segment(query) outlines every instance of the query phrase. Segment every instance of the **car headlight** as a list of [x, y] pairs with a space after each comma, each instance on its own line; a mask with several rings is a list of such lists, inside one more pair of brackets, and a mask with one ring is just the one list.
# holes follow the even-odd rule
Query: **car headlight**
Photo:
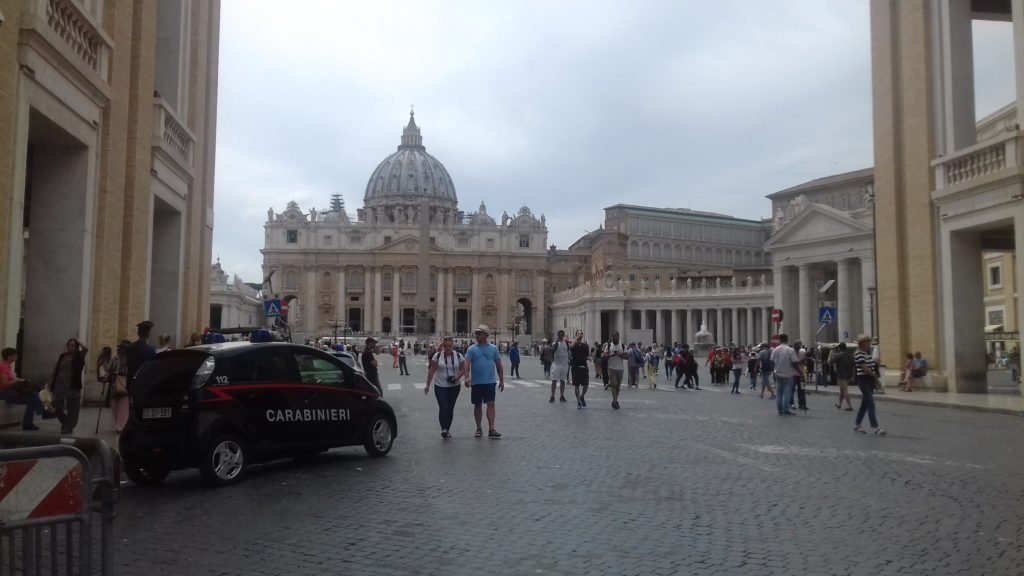
[[192, 379], [191, 386], [192, 391], [202, 388], [213, 372], [215, 367], [215, 360], [213, 356], [208, 356], [197, 370]]

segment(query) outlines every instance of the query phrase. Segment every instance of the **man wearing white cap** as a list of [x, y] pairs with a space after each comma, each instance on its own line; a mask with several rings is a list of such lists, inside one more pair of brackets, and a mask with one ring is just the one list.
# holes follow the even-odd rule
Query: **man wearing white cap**
[[500, 391], [504, 391], [504, 377], [500, 353], [497, 347], [487, 341], [489, 334], [489, 328], [485, 325], [480, 325], [475, 331], [476, 343], [470, 346], [465, 355], [468, 365], [468, 378], [465, 385], [471, 388], [471, 400], [474, 406], [474, 415], [477, 427], [475, 437], [482, 438], [482, 404], [487, 403], [486, 413], [489, 427], [488, 438], [497, 439], [502, 435], [494, 428], [496, 388]]

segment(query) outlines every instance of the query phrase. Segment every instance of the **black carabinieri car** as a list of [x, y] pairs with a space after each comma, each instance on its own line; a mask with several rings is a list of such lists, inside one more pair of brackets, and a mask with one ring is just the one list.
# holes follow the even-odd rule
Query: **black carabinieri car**
[[338, 446], [363, 445], [370, 456], [384, 456], [390, 451], [398, 432], [395, 411], [382, 398], [382, 391], [361, 374], [328, 353], [297, 344], [240, 342], [208, 345], [162, 352], [144, 364], [129, 387], [130, 417], [118, 441], [127, 476], [140, 486], [160, 483], [172, 470], [198, 468], [205, 480], [214, 485], [226, 485], [239, 481], [252, 463], [294, 456], [313, 455]]

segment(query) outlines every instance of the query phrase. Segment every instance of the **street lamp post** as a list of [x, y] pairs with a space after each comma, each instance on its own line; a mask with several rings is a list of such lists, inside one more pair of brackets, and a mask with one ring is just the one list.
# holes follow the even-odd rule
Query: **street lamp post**
[[347, 344], [347, 333], [349, 329], [348, 323], [344, 321], [339, 321], [336, 317], [330, 324], [333, 329], [332, 349], [336, 349], [337, 341], [337, 334], [340, 328], [342, 330], [344, 337], [344, 343]]

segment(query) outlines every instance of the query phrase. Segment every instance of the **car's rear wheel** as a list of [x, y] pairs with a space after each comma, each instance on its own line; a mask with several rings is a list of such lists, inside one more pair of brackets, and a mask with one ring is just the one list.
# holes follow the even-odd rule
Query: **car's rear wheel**
[[369, 419], [365, 433], [365, 440], [364, 445], [367, 452], [370, 456], [379, 457], [388, 454], [393, 446], [394, 438], [394, 428], [389, 418], [383, 413], [376, 413]]
[[123, 459], [124, 465], [124, 471], [130, 480], [137, 485], [144, 486], [153, 486], [162, 482], [169, 474], [170, 470], [167, 465], [157, 462], [148, 462], [144, 463], [132, 457], [126, 455]]
[[245, 474], [248, 465], [249, 455], [247, 446], [243, 440], [232, 434], [224, 434], [215, 439], [209, 446], [200, 465], [200, 471], [206, 481], [215, 486], [226, 486], [240, 481]]

